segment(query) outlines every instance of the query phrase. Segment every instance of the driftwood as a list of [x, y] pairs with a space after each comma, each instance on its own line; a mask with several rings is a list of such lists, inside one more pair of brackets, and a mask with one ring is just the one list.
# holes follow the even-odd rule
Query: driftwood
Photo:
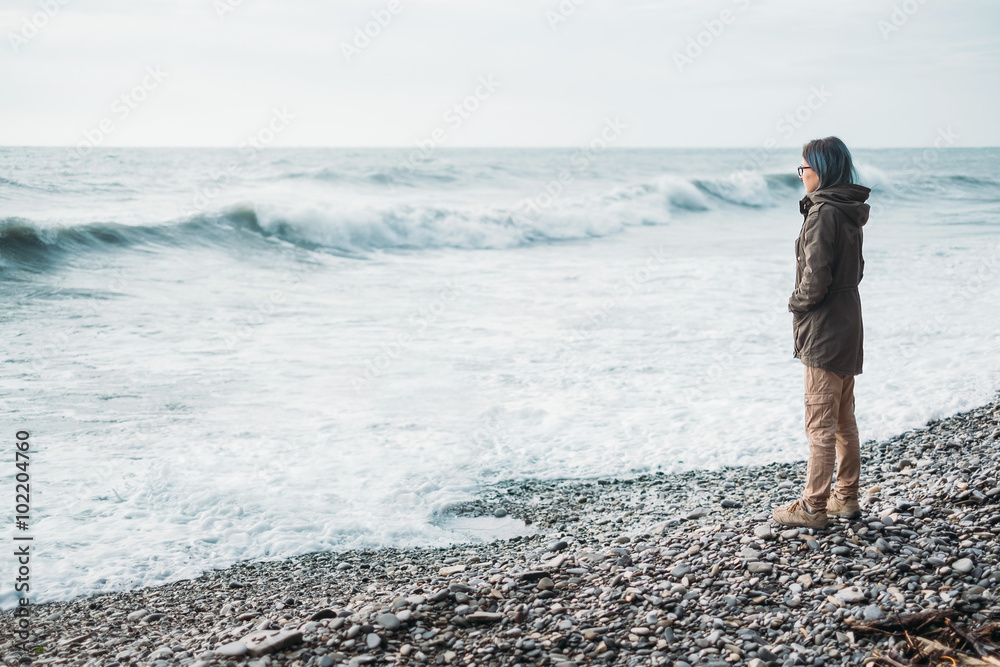
[[893, 615], [885, 618], [872, 621], [847, 621], [847, 625], [852, 629], [862, 632], [884, 632], [891, 633], [902, 630], [909, 631], [918, 631], [930, 624], [937, 623], [961, 615], [958, 611], [951, 609], [930, 610], [899, 615]]
[[964, 667], [1000, 667], [1000, 659], [990, 656], [977, 657], [962, 653], [935, 640], [917, 636], [915, 640], [921, 647], [923, 653], [930, 658], [936, 658], [946, 662], [950, 658], [955, 664]]
[[954, 667], [1000, 667], [1000, 648], [994, 644], [1000, 635], [1000, 622], [993, 621], [974, 627], [959, 625], [954, 620], [963, 614], [952, 609], [941, 609], [893, 616], [872, 621], [848, 621], [847, 625], [857, 632], [878, 633], [906, 641], [890, 655], [874, 651], [872, 657], [880, 664], [890, 667], [911, 667], [917, 665], [928, 665]]

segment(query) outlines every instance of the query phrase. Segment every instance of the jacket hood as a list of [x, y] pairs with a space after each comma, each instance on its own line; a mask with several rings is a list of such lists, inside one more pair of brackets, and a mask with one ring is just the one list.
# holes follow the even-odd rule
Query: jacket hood
[[865, 203], [871, 191], [869, 188], [856, 184], [843, 184], [820, 189], [806, 195], [800, 202], [800, 212], [805, 216], [813, 206], [824, 203], [834, 206], [844, 214], [847, 220], [860, 227], [865, 225], [869, 218], [870, 205]]

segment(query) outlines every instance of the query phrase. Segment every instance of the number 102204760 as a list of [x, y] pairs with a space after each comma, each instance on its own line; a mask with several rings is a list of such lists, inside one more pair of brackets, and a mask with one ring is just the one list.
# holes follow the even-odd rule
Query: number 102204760
[[18, 529], [27, 531], [30, 518], [30, 490], [29, 455], [28, 451], [30, 447], [28, 440], [30, 434], [26, 431], [19, 431], [16, 433], [15, 472], [15, 523]]

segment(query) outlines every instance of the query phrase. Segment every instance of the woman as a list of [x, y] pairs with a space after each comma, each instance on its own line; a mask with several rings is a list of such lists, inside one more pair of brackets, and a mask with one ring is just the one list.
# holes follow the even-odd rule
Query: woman
[[[856, 183], [857, 175], [847, 146], [836, 136], [811, 141], [804, 146], [799, 174], [807, 193], [799, 204], [804, 220], [796, 245], [796, 285], [788, 306], [793, 315], [794, 354], [805, 366], [805, 429], [809, 444], [806, 484], [802, 497], [787, 507], [773, 510], [774, 521], [787, 526], [825, 527], [830, 516], [855, 518], [861, 515], [858, 502], [860, 467], [859, 436], [855, 420], [854, 377], [862, 372], [863, 352], [862, 312], [858, 286], [863, 274], [862, 229], [868, 219], [870, 190]], [[831, 494], [831, 483], [836, 461], [838, 479]]]

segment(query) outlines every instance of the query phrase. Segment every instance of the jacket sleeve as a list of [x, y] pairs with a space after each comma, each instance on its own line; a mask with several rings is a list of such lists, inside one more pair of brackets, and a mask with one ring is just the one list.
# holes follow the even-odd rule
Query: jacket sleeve
[[821, 205], [805, 219], [802, 230], [801, 256], [796, 260], [803, 265], [801, 279], [797, 285], [789, 301], [789, 311], [796, 313], [807, 312], [824, 299], [832, 280], [832, 270], [835, 256], [836, 230], [837, 221], [824, 210], [826, 206]]

